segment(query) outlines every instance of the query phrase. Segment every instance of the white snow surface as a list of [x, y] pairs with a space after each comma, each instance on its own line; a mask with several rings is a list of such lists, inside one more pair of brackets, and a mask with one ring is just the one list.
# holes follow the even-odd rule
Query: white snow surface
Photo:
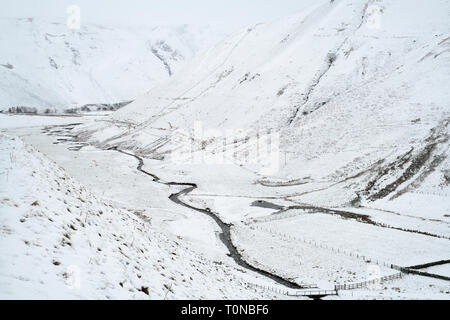
[[11, 107], [24, 106], [44, 111], [48, 109], [61, 111], [74, 107], [78, 107], [88, 104], [115, 103], [132, 100], [158, 83], [167, 79], [195, 55], [218, 41], [222, 35], [210, 27], [193, 26], [189, 25], [121, 28], [86, 24], [82, 23], [80, 29], [69, 29], [64, 20], [51, 20], [40, 18], [16, 19], [2, 18], [0, 22], [0, 48], [0, 110], [7, 110]]
[[[252, 277], [243, 273], [239, 268], [215, 260], [186, 246], [179, 238], [152, 226], [150, 220], [131, 211], [119, 208], [110, 201], [98, 197], [71, 177], [59, 166], [32, 147], [25, 144], [18, 138], [0, 135], [0, 169], [0, 298], [5, 299], [166, 299], [237, 298], [250, 299], [262, 297], [260, 290], [248, 289], [246, 284]], [[274, 293], [261, 293], [267, 298], [277, 297]], [[141, 290], [148, 287], [148, 295]]]
[[[322, 2], [296, 15], [265, 24], [259, 24], [237, 32], [195, 59], [184, 70], [112, 115], [112, 121], [85, 127], [82, 131], [90, 141], [102, 146], [115, 146], [166, 159], [178, 146], [173, 138], [179, 128], [191, 133], [197, 122], [206, 130], [211, 129], [225, 133], [227, 129], [254, 129], [250, 136], [270, 128], [281, 133], [279, 170], [270, 177], [260, 177], [270, 181], [305, 180], [312, 183], [325, 183], [325, 190], [301, 195], [294, 201], [341, 207], [359, 200], [360, 205], [373, 206], [372, 201], [378, 201], [376, 208], [387, 209], [392, 205], [397, 209], [411, 203], [408, 214], [420, 214], [428, 197], [407, 197], [409, 192], [448, 194], [448, 127], [450, 116], [450, 92], [446, 89], [450, 79], [450, 35], [449, 2], [444, 0], [426, 2], [419, 0], [338, 0]], [[441, 218], [449, 208], [444, 200], [434, 204], [428, 215]], [[194, 148], [221, 151], [215, 144], [215, 139], [199, 138]]]
[[[0, 294], [6, 298], [146, 299], [213, 298], [292, 298], [272, 291], [286, 289], [266, 279], [237, 267], [217, 237], [218, 228], [209, 217], [171, 203], [167, 197], [174, 190], [154, 183], [136, 170], [137, 161], [125, 155], [89, 146], [75, 152], [68, 150], [70, 143], [55, 144], [57, 137], [40, 134], [43, 117], [3, 116], [13, 123], [5, 132], [19, 136], [35, 147], [27, 146], [20, 139], [1, 136], [1, 231]], [[175, 167], [168, 162], [145, 159], [145, 169], [167, 180], [190, 181], [195, 178], [200, 188], [183, 200], [199, 207], [208, 207], [218, 212], [223, 220], [234, 224], [232, 235], [234, 243], [248, 261], [254, 265], [302, 284], [349, 283], [367, 280], [368, 271], [376, 259], [390, 263], [426, 263], [448, 257], [447, 240], [373, 226], [321, 214], [306, 214], [290, 210], [282, 214], [273, 214], [274, 209], [251, 207], [251, 203], [257, 199], [267, 199], [281, 205], [291, 204], [290, 195], [297, 187], [269, 188], [253, 183], [254, 174], [238, 166], [221, 171], [219, 166], [214, 171], [186, 166]], [[448, 286], [445, 281], [414, 276], [409, 276], [399, 280], [383, 283], [380, 289], [340, 291], [339, 299], [388, 299], [423, 298], [448, 299]], [[398, 227], [414, 228], [448, 235], [448, 222], [363, 208], [348, 208]], [[379, 266], [381, 275], [394, 274], [394, 270]], [[431, 270], [436, 274], [446, 275], [445, 266]], [[80, 122], [102, 120], [86, 116], [77, 118]], [[61, 125], [68, 124], [67, 117], [50, 117], [55, 121], [59, 119]], [[248, 288], [247, 283], [258, 284], [270, 289]], [[290, 237], [316, 241], [312, 245]], [[149, 296], [138, 290], [149, 286]], [[253, 223], [253, 217], [267, 222]], [[194, 281], [190, 282], [185, 277], [193, 275]], [[427, 224], [419, 224], [419, 220], [427, 220]], [[98, 215], [96, 210], [102, 210], [105, 214]], [[357, 252], [367, 258], [356, 257]], [[328, 248], [318, 246], [324, 243]]]
[[[4, 216], [6, 228], [2, 235], [22, 250], [20, 254], [8, 253], [7, 263], [27, 258], [22, 242], [34, 228], [53, 228], [46, 214], [59, 223], [50, 244], [36, 248], [42, 253], [38, 258], [55, 270], [59, 285], [65, 280], [60, 270], [75, 264], [93, 276], [89, 283], [98, 287], [82, 292], [79, 297], [117, 297], [124, 293], [118, 283], [125, 279], [132, 298], [148, 297], [136, 289], [149, 286], [150, 298], [211, 297], [266, 297], [270, 290], [258, 292], [246, 290], [243, 278], [263, 284], [268, 281], [238, 270], [217, 238], [218, 227], [209, 218], [171, 203], [167, 198], [173, 188], [154, 184], [135, 170], [137, 160], [105, 149], [113, 146], [144, 157], [144, 169], [168, 181], [195, 182], [199, 188], [182, 198], [192, 205], [211, 209], [225, 222], [231, 224], [231, 238], [245, 259], [255, 266], [304, 284], [346, 283], [366, 280], [368, 267], [379, 266], [382, 276], [395, 272], [379, 262], [398, 264], [403, 267], [448, 259], [450, 227], [449, 198], [450, 171], [449, 156], [450, 93], [447, 88], [450, 78], [450, 2], [445, 0], [336, 0], [324, 1], [296, 15], [239, 31], [193, 59], [190, 64], [109, 117], [79, 118], [84, 124], [71, 132], [93, 145], [74, 153], [63, 151], [68, 145], [53, 144], [56, 138], [43, 137], [38, 128], [28, 127], [44, 124], [44, 118], [9, 118], [0, 114], [0, 123], [8, 133], [19, 136], [62, 166], [96, 194], [79, 192], [82, 184], [66, 184], [45, 165], [35, 166], [36, 175], [14, 159], [31, 158], [37, 153], [16, 140], [1, 138], [6, 152], [2, 154], [4, 168], [18, 173], [15, 182], [20, 188], [6, 187], [3, 203], [10, 214]], [[169, 155], [179, 147], [173, 138], [178, 129], [192, 130], [199, 122], [205, 130], [250, 129], [257, 131], [271, 129], [280, 133], [279, 170], [273, 174], [262, 174], [250, 165], [172, 162]], [[449, 298], [447, 281], [410, 275], [401, 279], [385, 283], [377, 290], [341, 291], [339, 298], [362, 299]], [[93, 269], [84, 257], [98, 261], [105, 250], [112, 261], [107, 270], [128, 261], [119, 251], [118, 246], [134, 261], [147, 257], [152, 263], [137, 265], [143, 271], [137, 280], [130, 269], [110, 275], [101, 263]], [[152, 218], [150, 237], [144, 231], [133, 247], [115, 244], [116, 236], [131, 239], [142, 226], [130, 207]], [[79, 197], [101, 207], [110, 200], [113, 214], [91, 215], [90, 225], [76, 214], [85, 206]], [[8, 265], [4, 281], [11, 284], [6, 295], [16, 295], [16, 283], [26, 283], [28, 269], [16, 273]], [[215, 139], [206, 138], [194, 141], [195, 152], [221, 152]], [[183, 276], [197, 271], [198, 251], [205, 261], [200, 273], [189, 288], [183, 286]], [[104, 227], [110, 236], [99, 252], [95, 251], [100, 245], [93, 234]], [[282, 212], [253, 205], [258, 200], [265, 200], [287, 210]], [[423, 270], [443, 276], [448, 275], [448, 264]], [[173, 296], [164, 289], [168, 273], [175, 278]], [[226, 146], [228, 151], [237, 145], [241, 152], [251, 146], [243, 140]], [[88, 250], [74, 263], [70, 254], [78, 247]], [[60, 215], [65, 209], [64, 200], [75, 205], [72, 214]], [[65, 233], [69, 233], [73, 247], [61, 245]], [[27, 222], [36, 212], [41, 215], [27, 230]], [[332, 209], [346, 211], [342, 217], [329, 213]], [[81, 224], [96, 231], [78, 236], [84, 229]], [[27, 155], [13, 157], [17, 148]], [[313, 212], [295, 207], [306, 206], [315, 208]], [[135, 248], [150, 247], [141, 255]], [[216, 283], [225, 278], [226, 289]], [[52, 183], [48, 186], [41, 180], [49, 178]], [[64, 183], [61, 193], [57, 192], [58, 184]], [[178, 248], [176, 257], [168, 254]], [[54, 259], [62, 263], [58, 266], [52, 265]], [[30, 206], [37, 199], [41, 206]], [[39, 211], [44, 205], [52, 210]], [[37, 259], [31, 249], [30, 259]], [[43, 194], [36, 189], [47, 188]]]

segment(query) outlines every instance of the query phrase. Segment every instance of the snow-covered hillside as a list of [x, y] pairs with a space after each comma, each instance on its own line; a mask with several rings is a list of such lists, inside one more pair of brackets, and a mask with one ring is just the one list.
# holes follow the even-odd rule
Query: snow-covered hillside
[[[272, 185], [285, 180], [311, 182], [325, 186], [326, 193], [316, 192], [301, 201], [333, 205], [361, 204], [364, 199], [375, 200], [396, 196], [415, 190], [428, 178], [424, 192], [438, 192], [448, 187], [448, 126], [450, 114], [450, 94], [446, 86], [450, 81], [450, 3], [445, 0], [424, 1], [418, 0], [337, 0], [323, 1], [299, 14], [267, 24], [259, 24], [236, 33], [212, 48], [167, 82], [156, 87], [111, 117], [118, 125], [107, 123], [84, 129], [89, 139], [102, 145], [116, 145], [155, 156], [165, 157], [178, 146], [171, 142], [176, 129], [191, 130], [198, 120], [205, 129], [253, 129], [257, 131], [273, 129], [281, 133], [280, 169], [272, 180]], [[214, 139], [206, 139], [197, 144], [200, 149], [214, 143]]]
[[[177, 71], [178, 56], [188, 56], [190, 46], [152, 40], [144, 43], [124, 31], [100, 30], [91, 37], [87, 29], [62, 37], [48, 36], [51, 43], [71, 36], [67, 50], [71, 67], [60, 68], [58, 52], [44, 55], [52, 73], [43, 76], [42, 88], [52, 88], [49, 95], [68, 91], [59, 77], [70, 77], [81, 58], [73, 50], [75, 41], [119, 53], [125, 69], [109, 68], [103, 51], [93, 50], [88, 73], [120, 87], [114, 94], [130, 88], [146, 92], [113, 114], [47, 116], [0, 114], [0, 146], [0, 238], [0, 296], [20, 298], [39, 295], [84, 298], [285, 298], [302, 297], [310, 290], [334, 289], [329, 299], [448, 299], [450, 222], [450, 160], [449, 141], [450, 109], [450, 2], [446, 0], [321, 0], [305, 11], [276, 21], [254, 25], [239, 31], [206, 50]], [[73, 98], [86, 95], [86, 102], [105, 90], [82, 81], [73, 86]], [[142, 67], [146, 62], [167, 80], [148, 88], [141, 79], [154, 76]], [[11, 78], [17, 66], [8, 60], [1, 63], [0, 74]], [[3, 82], [16, 90], [24, 87], [7, 79]], [[72, 289], [77, 279], [84, 281], [77, 291]], [[31, 269], [40, 276], [27, 276]]]
[[[0, 269], [0, 299], [145, 299], [202, 298], [230, 299], [238, 297], [251, 299], [261, 297], [262, 293], [246, 287], [247, 278], [239, 268], [219, 262], [186, 246], [180, 239], [152, 225], [151, 218], [118, 208], [109, 201], [95, 195], [37, 150], [24, 144], [20, 139], [0, 135], [0, 145], [2, 149], [0, 156]], [[265, 298], [273, 298], [275, 294], [267, 294]]]
[[36, 108], [41, 111], [48, 109], [63, 110], [88, 104], [109, 104], [133, 100], [156, 84], [165, 80], [180, 69], [183, 64], [197, 53], [212, 45], [221, 38], [212, 28], [182, 25], [173, 27], [111, 28], [94, 25], [82, 24], [79, 30], [69, 29], [64, 21], [49, 21], [42, 19], [30, 18], [28, 19], [0, 19], [0, 48], [0, 110], [7, 110], [12, 107], [24, 107]]

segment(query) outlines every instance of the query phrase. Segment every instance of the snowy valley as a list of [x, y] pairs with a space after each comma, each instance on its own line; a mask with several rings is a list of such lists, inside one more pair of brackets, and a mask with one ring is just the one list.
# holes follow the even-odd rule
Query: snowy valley
[[[0, 106], [25, 105], [62, 110], [66, 107], [134, 100], [113, 113], [69, 114], [57, 116], [0, 114], [0, 298], [125, 299], [445, 299], [450, 299], [450, 174], [449, 149], [450, 97], [450, 3], [445, 0], [325, 0], [295, 15], [241, 29], [220, 41], [206, 30], [153, 29], [144, 37], [128, 30], [88, 29], [62, 36], [61, 25], [46, 25], [46, 37], [33, 45], [44, 50], [37, 50], [35, 69], [22, 68], [15, 61], [29, 61], [31, 52], [17, 50], [36, 28], [33, 21], [16, 21], [17, 43], [10, 44], [0, 68]], [[72, 60], [74, 65], [57, 62]]]

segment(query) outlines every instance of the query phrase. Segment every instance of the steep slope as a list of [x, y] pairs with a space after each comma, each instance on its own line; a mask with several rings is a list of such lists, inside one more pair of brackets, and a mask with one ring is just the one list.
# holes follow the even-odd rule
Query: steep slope
[[219, 36], [211, 28], [190, 26], [130, 28], [108, 28], [100, 26], [82, 24], [80, 31], [69, 29], [63, 21], [50, 22], [42, 19], [0, 19], [0, 45], [2, 49], [0, 56], [0, 111], [11, 107], [24, 106], [44, 110], [65, 109], [96, 103], [114, 103], [132, 100], [139, 94], [145, 92], [157, 83], [168, 78], [197, 53], [216, 42]]
[[[267, 24], [257, 25], [239, 32], [212, 48], [167, 82], [156, 87], [111, 117], [111, 122], [85, 127], [80, 136], [104, 146], [118, 146], [166, 160], [179, 146], [174, 138], [180, 130], [192, 132], [197, 121], [206, 129], [220, 130], [224, 136], [227, 129], [253, 129], [249, 136], [271, 129], [280, 133], [279, 170], [270, 177], [261, 177], [275, 185], [286, 180], [312, 182], [323, 186], [294, 200], [325, 205], [361, 205], [366, 200], [370, 202], [398, 197], [406, 192], [427, 185], [425, 192], [442, 192], [448, 189], [448, 132], [450, 93], [445, 89], [450, 79], [450, 3], [444, 0], [430, 2], [398, 0], [338, 0], [324, 1], [300, 14]], [[213, 145], [219, 140], [208, 137], [195, 137], [194, 150], [223, 151], [223, 144]], [[227, 145], [226, 149], [237, 148], [237, 143]], [[250, 147], [244, 143], [239, 149]], [[436, 213], [442, 218], [441, 208]]]

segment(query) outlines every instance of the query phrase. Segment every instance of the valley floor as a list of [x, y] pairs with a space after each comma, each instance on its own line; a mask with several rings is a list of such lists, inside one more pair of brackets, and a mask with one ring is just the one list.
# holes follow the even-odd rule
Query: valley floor
[[[222, 229], [210, 216], [171, 202], [169, 196], [182, 190], [183, 186], [170, 186], [154, 182], [152, 178], [137, 170], [138, 160], [113, 150], [101, 150], [71, 139], [70, 130], [80, 123], [105, 120], [102, 115], [86, 117], [0, 116], [0, 298], [115, 299], [303, 299], [302, 292], [354, 285], [356, 289], [350, 290], [342, 289], [328, 299], [449, 299], [450, 264], [450, 221], [444, 217], [437, 219], [419, 211], [403, 213], [400, 207], [321, 208], [319, 203], [309, 204], [298, 201], [298, 195], [310, 193], [327, 185], [314, 183], [279, 187], [269, 187], [256, 183], [261, 177], [240, 166], [190, 166], [146, 159], [142, 168], [166, 181], [196, 183], [199, 187], [181, 198], [185, 203], [196, 208], [207, 208], [225, 224], [230, 226], [231, 239], [240, 256], [260, 272], [238, 265], [221, 238]], [[401, 273], [398, 269], [440, 261], [447, 262], [419, 270], [429, 273], [432, 277]], [[302, 290], [287, 287], [264, 274], [270, 274], [306, 288]], [[442, 203], [449, 197], [439, 194]]]

